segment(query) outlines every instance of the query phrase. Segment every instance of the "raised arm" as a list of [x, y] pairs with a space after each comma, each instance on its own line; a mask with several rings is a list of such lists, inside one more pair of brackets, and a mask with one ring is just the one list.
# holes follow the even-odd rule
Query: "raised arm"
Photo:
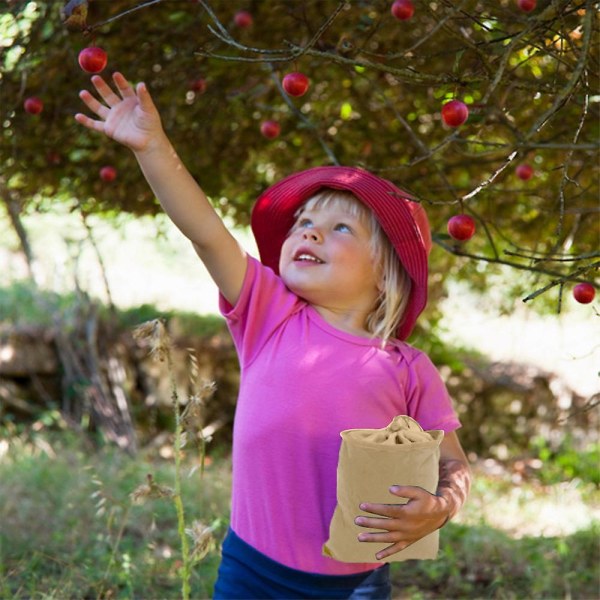
[[228, 230], [200, 187], [180, 160], [163, 129], [159, 114], [144, 83], [139, 83], [134, 90], [123, 75], [117, 72], [112, 76], [116, 92], [99, 76], [92, 77], [92, 83], [103, 102], [99, 101], [85, 89], [79, 93], [86, 106], [100, 118], [95, 120], [81, 113], [75, 115], [76, 121], [88, 128], [104, 134], [132, 150], [146, 179], [166, 212], [173, 222], [192, 243], [196, 252], [205, 265], [224, 297], [233, 304], [238, 300], [247, 264], [246, 254]]

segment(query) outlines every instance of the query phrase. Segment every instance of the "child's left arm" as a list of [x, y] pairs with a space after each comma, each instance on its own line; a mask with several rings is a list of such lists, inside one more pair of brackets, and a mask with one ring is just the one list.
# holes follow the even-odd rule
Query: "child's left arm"
[[470, 488], [471, 476], [468, 462], [456, 433], [447, 433], [440, 446], [440, 473], [438, 487], [435, 495], [419, 487], [394, 485], [390, 487], [390, 494], [408, 499], [407, 504], [382, 504], [364, 503], [360, 505], [360, 509], [378, 516], [372, 517], [358, 516], [355, 521], [357, 525], [369, 528], [382, 530], [381, 532], [363, 533], [359, 534], [359, 540], [366, 542], [391, 543], [388, 547], [378, 553], [375, 557], [380, 560], [404, 549], [419, 539], [440, 528], [459, 511], [466, 499]]

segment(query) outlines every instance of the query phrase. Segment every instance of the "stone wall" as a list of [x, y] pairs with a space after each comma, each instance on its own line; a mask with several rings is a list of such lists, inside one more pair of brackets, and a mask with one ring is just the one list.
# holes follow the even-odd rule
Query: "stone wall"
[[[214, 382], [217, 390], [204, 400], [202, 415], [205, 435], [212, 437], [212, 445], [229, 445], [239, 379], [239, 370], [234, 347], [226, 330], [209, 337], [191, 337], [178, 332], [172, 334], [173, 378], [169, 373], [168, 364], [151, 358], [148, 349], [127, 330], [118, 331], [105, 325], [91, 314], [81, 321], [81, 327], [71, 329], [31, 327], [6, 328], [0, 332], [0, 420], [35, 421], [44, 411], [58, 410], [70, 426], [102, 431], [108, 438], [131, 452], [160, 434], [173, 430], [173, 390], [182, 407], [204, 382]], [[598, 399], [579, 397], [554, 375], [531, 366], [469, 359], [466, 368], [457, 374], [444, 365], [439, 365], [463, 422], [461, 438], [466, 449], [478, 455], [504, 457], [527, 451], [532, 437], [540, 436], [557, 445], [565, 432], [584, 443], [598, 427], [598, 412], [591, 409]]]

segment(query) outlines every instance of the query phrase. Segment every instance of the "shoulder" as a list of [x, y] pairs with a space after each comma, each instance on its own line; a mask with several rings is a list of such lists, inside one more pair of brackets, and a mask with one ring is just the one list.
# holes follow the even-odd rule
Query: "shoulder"
[[422, 368], [435, 368], [432, 361], [424, 351], [420, 350], [406, 342], [395, 340], [391, 343], [394, 349], [403, 360], [407, 366], [417, 369]]

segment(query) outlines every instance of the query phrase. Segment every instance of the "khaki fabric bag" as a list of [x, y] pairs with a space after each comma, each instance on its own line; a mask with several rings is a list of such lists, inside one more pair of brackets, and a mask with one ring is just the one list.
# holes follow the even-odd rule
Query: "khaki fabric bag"
[[[411, 559], [436, 559], [439, 545], [439, 531], [432, 532], [402, 551], [379, 561], [375, 557], [376, 553], [392, 544], [386, 543], [359, 542], [357, 538], [360, 532], [381, 531], [360, 527], [353, 522], [360, 513], [359, 504], [363, 502], [391, 504], [396, 503], [406, 503], [407, 499], [395, 497], [388, 490], [393, 485], [419, 486], [432, 493], [436, 492], [439, 475], [439, 446], [445, 433], [440, 430], [424, 431], [416, 421], [408, 416], [401, 415], [394, 418], [385, 429], [354, 429], [341, 431], [342, 442], [339, 455], [337, 475], [337, 504], [331, 521], [329, 538], [323, 547], [323, 554], [344, 562], [393, 562]], [[361, 513], [371, 517], [376, 515]]]

